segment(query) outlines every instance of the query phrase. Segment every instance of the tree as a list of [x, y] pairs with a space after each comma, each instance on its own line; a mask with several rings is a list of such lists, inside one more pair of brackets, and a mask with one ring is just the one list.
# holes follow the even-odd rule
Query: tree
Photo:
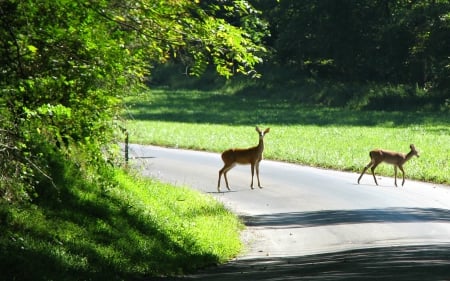
[[262, 16], [269, 22], [272, 38], [268, 42], [275, 51], [274, 62], [285, 65], [291, 65], [298, 71], [305, 74], [345, 81], [367, 82], [365, 81], [388, 83], [417, 85], [446, 93], [450, 84], [450, 53], [449, 49], [450, 27], [450, 0], [427, 0], [417, 1], [395, 0], [363, 0], [359, 1], [343, 0], [317, 0], [307, 1], [285, 0], [276, 1], [252, 0], [253, 4], [262, 11]]
[[[6, 0], [0, 2], [0, 35], [2, 39], [0, 47], [0, 111], [2, 120], [0, 127], [0, 164], [2, 180], [0, 184], [0, 196], [9, 200], [28, 199], [38, 178], [51, 177], [51, 171], [44, 170], [47, 164], [44, 156], [56, 151], [71, 159], [74, 146], [90, 153], [90, 164], [95, 165], [102, 160], [103, 147], [111, 141], [123, 99], [129, 93], [140, 89], [146, 77], [151, 74], [152, 65], [181, 55], [192, 62], [191, 73], [199, 75], [208, 63], [214, 64], [219, 75], [230, 76], [237, 72], [246, 74], [261, 60], [260, 55], [265, 49], [258, 45], [250, 30], [234, 26], [223, 19], [215, 17], [214, 10], [198, 1], [182, 0], [146, 0], [130, 1], [108, 0]], [[245, 1], [227, 1], [243, 16], [248, 14], [251, 10]]]

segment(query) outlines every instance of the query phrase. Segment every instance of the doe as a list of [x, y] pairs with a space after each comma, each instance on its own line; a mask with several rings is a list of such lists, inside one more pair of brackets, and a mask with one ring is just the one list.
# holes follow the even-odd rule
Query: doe
[[227, 178], [227, 172], [233, 168], [237, 164], [251, 164], [251, 172], [252, 178], [250, 187], [253, 189], [253, 183], [254, 171], [256, 168], [256, 174], [259, 188], [262, 188], [259, 177], [259, 164], [263, 157], [264, 144], [263, 140], [265, 135], [271, 130], [268, 128], [263, 131], [256, 127], [256, 130], [259, 136], [259, 142], [257, 146], [245, 149], [237, 148], [230, 149], [223, 152], [221, 156], [224, 163], [223, 167], [219, 172], [218, 186], [217, 188], [220, 193], [220, 183], [222, 174], [224, 175], [226, 186], [228, 190], [230, 190]]
[[375, 168], [381, 163], [384, 162], [390, 164], [394, 166], [395, 185], [397, 188], [397, 180], [396, 182], [397, 174], [397, 166], [401, 171], [403, 176], [402, 187], [405, 182], [405, 173], [403, 168], [403, 164], [409, 160], [414, 156], [419, 157], [419, 153], [413, 144], [411, 144], [410, 147], [411, 150], [407, 154], [396, 152], [386, 150], [378, 149], [373, 150], [369, 153], [371, 160], [365, 167], [358, 179], [358, 185], [362, 177], [368, 168], [371, 168], [372, 174], [375, 181], [376, 185], [378, 185], [374, 172]]

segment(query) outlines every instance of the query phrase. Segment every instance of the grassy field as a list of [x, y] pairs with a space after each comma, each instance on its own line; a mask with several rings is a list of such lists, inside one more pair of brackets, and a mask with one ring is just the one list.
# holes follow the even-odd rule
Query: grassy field
[[240, 241], [239, 232], [243, 226], [238, 219], [210, 196], [203, 195], [186, 188], [175, 187], [152, 180], [137, 179], [122, 171], [116, 170], [103, 174], [103, 181], [110, 186], [99, 186], [99, 180], [86, 180], [77, 173], [76, 169], [65, 169], [62, 173], [57, 194], [41, 195], [35, 204], [16, 205], [5, 203], [0, 204], [0, 270], [1, 280], [146, 280], [152, 276], [163, 276], [181, 274], [209, 265], [226, 261], [240, 252], [242, 246]]
[[[421, 158], [414, 158], [404, 166], [408, 178], [438, 183], [450, 184], [450, 124], [447, 112], [425, 112], [357, 111], [316, 106], [305, 106], [292, 100], [259, 97], [255, 94], [249, 96], [239, 95], [216, 91], [184, 91], [154, 90], [130, 100], [126, 126], [130, 132], [131, 142], [220, 152], [231, 147], [247, 147], [257, 144], [257, 136], [253, 126], [272, 127], [265, 139], [266, 147], [264, 158], [335, 169], [360, 172], [370, 159], [367, 153], [374, 148], [382, 148], [404, 152], [409, 152], [409, 145], [413, 143], [421, 154]], [[393, 176], [393, 167], [381, 164], [376, 173]]]

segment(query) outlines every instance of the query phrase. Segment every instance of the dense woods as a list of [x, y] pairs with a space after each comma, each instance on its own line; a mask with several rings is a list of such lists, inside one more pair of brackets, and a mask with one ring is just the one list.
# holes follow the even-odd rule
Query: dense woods
[[447, 92], [450, 84], [450, 1], [433, 1], [382, 0], [376, 1], [325, 0], [301, 1], [290, 0], [274, 1], [253, 0], [255, 6], [262, 10], [262, 16], [269, 24], [271, 36], [267, 38], [266, 44], [274, 51], [273, 62], [283, 65], [291, 65], [301, 72], [339, 80], [352, 81], [371, 81], [397, 83], [411, 83], [434, 90]]

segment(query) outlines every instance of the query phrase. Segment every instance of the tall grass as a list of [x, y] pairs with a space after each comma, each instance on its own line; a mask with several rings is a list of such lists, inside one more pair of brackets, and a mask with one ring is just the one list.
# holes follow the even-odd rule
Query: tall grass
[[[374, 148], [382, 148], [404, 152], [409, 152], [409, 146], [412, 142], [421, 153], [421, 157], [412, 159], [406, 166], [407, 178], [450, 184], [450, 125], [446, 112], [386, 111], [358, 111], [346, 109], [314, 106], [306, 106], [288, 99], [238, 95], [216, 91], [203, 91], [187, 90], [181, 91], [155, 90], [130, 102], [129, 119], [126, 125], [131, 133], [131, 141], [135, 142], [175, 147], [181, 147], [219, 152], [230, 147], [246, 147], [256, 144], [257, 140], [254, 125], [271, 126], [271, 131], [265, 139], [266, 146], [265, 158], [322, 167], [359, 172], [369, 161], [368, 151]], [[385, 175], [393, 175], [393, 168], [382, 165], [376, 171]]]

